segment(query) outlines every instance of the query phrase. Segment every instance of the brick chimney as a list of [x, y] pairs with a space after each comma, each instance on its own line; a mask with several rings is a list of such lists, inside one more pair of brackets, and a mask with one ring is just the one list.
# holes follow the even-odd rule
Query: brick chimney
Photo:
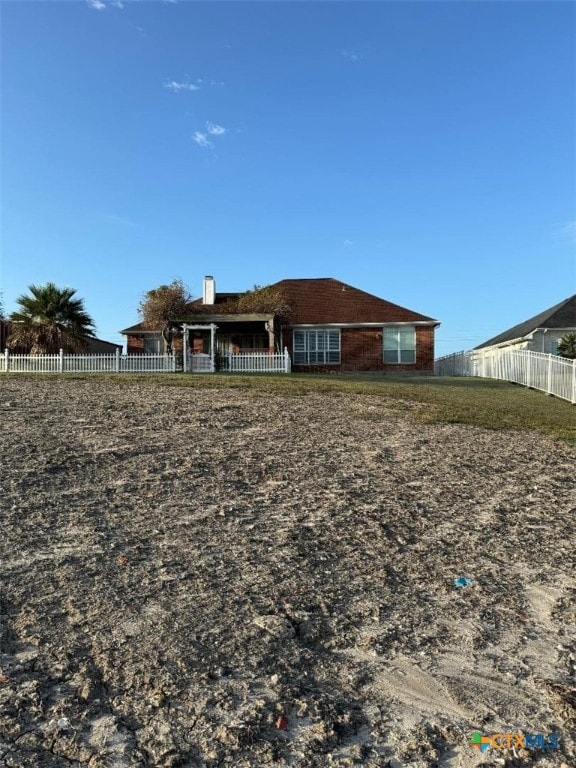
[[215, 282], [213, 277], [209, 275], [204, 277], [203, 284], [203, 304], [208, 305], [213, 305], [215, 302]]

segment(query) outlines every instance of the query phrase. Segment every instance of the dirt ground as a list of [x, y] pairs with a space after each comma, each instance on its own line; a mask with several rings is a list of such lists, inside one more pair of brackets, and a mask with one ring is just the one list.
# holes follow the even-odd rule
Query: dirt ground
[[[0, 378], [2, 614], [0, 705], [0, 765], [21, 768], [266, 767], [323, 768], [329, 766], [449, 768], [480, 766], [575, 767], [576, 694], [575, 452], [569, 445], [527, 432], [495, 432], [459, 425], [420, 425], [409, 417], [413, 405], [365, 395], [314, 394], [289, 397], [236, 389], [183, 389], [103, 382], [95, 376], [92, 381]], [[489, 748], [482, 752], [468, 744], [474, 734], [558, 734], [559, 748]]]

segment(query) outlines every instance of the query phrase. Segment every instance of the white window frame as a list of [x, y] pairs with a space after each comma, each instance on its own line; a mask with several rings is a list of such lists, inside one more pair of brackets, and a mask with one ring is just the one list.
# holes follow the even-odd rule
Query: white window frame
[[396, 326], [384, 326], [382, 335], [383, 339], [383, 360], [384, 364], [395, 365], [412, 365], [416, 363], [416, 327], [411, 325], [398, 325]]
[[293, 365], [341, 365], [341, 335], [340, 328], [320, 328], [293, 329]]

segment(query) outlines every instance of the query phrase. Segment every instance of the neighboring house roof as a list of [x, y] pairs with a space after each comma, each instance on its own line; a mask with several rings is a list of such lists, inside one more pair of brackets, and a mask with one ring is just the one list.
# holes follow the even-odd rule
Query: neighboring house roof
[[[312, 279], [284, 279], [268, 287], [279, 289], [292, 309], [290, 325], [354, 324], [417, 323], [438, 326], [439, 321], [390, 302], [349, 285], [333, 278], [316, 278]], [[238, 298], [239, 293], [215, 293], [215, 304], [209, 305], [203, 304], [201, 298], [190, 303], [190, 317], [202, 322], [222, 321], [226, 313], [226, 304]], [[147, 333], [159, 333], [139, 323], [120, 331], [126, 335], [137, 335]], [[238, 320], [265, 319], [270, 315], [253, 316], [243, 315], [231, 305], [228, 316], [236, 315]]]
[[160, 329], [151, 329], [142, 322], [133, 325], [118, 332], [121, 334], [128, 335], [150, 333], [156, 334], [160, 333]]
[[[117, 348], [122, 350], [122, 344], [113, 343], [94, 337], [85, 337], [87, 342], [87, 347], [85, 352], [89, 354], [113, 354]], [[5, 343], [10, 335], [10, 321], [0, 321], [0, 349], [4, 350]]]
[[521, 339], [529, 335], [539, 328], [576, 329], [576, 294], [554, 306], [523, 322], [516, 325], [509, 329], [477, 346], [475, 349], [479, 349]]
[[87, 350], [87, 354], [101, 354], [114, 353], [116, 349], [122, 350], [122, 344], [113, 343], [93, 337], [87, 337], [87, 341], [88, 345]]

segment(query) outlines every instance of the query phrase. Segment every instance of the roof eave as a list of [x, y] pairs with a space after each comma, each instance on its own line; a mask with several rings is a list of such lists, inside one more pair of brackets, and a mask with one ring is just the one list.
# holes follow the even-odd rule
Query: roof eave
[[316, 327], [359, 328], [379, 328], [387, 326], [408, 326], [431, 327], [435, 328], [441, 325], [440, 321], [435, 320], [415, 321], [389, 321], [367, 322], [292, 322], [283, 326], [287, 328], [306, 327]]
[[485, 349], [494, 348], [494, 349], [512, 345], [517, 344], [528, 340], [532, 337], [533, 333], [532, 332], [523, 336], [514, 338], [509, 340], [502, 341], [494, 344], [485, 344], [475, 347], [475, 349]]
[[203, 322], [213, 323], [224, 322], [256, 322], [261, 321], [265, 322], [274, 318], [274, 313], [263, 313], [225, 314], [211, 313], [203, 315], [199, 314], [175, 319], [171, 322], [177, 323], [182, 322], [182, 323]]

